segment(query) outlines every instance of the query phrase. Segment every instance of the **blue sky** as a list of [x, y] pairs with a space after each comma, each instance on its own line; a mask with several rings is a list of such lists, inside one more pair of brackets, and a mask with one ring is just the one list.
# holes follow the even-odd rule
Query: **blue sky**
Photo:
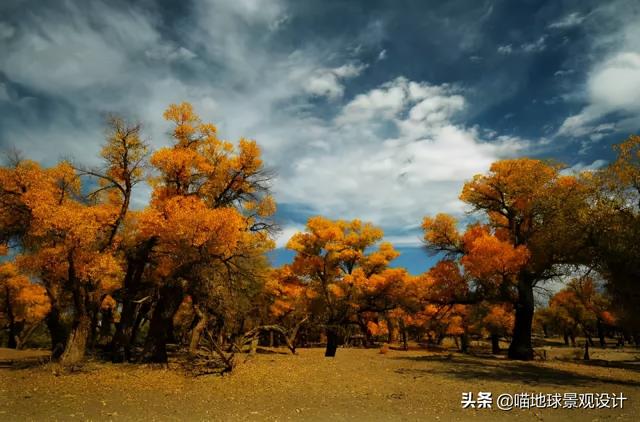
[[[46, 165], [67, 157], [89, 164], [96, 164], [105, 113], [115, 112], [143, 121], [145, 135], [154, 147], [168, 145], [167, 124], [161, 120], [162, 111], [172, 102], [191, 101], [204, 119], [216, 123], [222, 137], [233, 141], [242, 136], [256, 139], [264, 151], [266, 164], [278, 173], [273, 188], [279, 207], [277, 218], [283, 229], [277, 245], [281, 246], [312, 215], [321, 214], [333, 218], [360, 218], [384, 227], [387, 238], [403, 252], [397, 263], [418, 274], [434, 262], [420, 248], [419, 224], [424, 215], [449, 211], [465, 221], [471, 218], [457, 198], [464, 180], [487, 170], [492, 161], [521, 155], [563, 161], [574, 170], [600, 167], [613, 157], [611, 145], [640, 130], [640, 4], [631, 0], [595, 1], [369, 1], [203, 0], [180, 1], [48, 1], [4, 0], [0, 6], [0, 146], [14, 146]], [[135, 194], [136, 206], [145, 205], [150, 188], [141, 186]], [[285, 262], [290, 255], [281, 249], [272, 254], [276, 263]]]

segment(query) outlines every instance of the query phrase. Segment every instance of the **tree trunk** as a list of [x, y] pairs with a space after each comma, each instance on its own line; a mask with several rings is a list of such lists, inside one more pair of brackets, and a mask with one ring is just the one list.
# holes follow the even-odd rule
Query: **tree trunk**
[[500, 337], [498, 334], [491, 334], [491, 340], [492, 350], [492, 354], [500, 354], [501, 350], [500, 349], [499, 341]]
[[113, 363], [119, 363], [131, 360], [130, 346], [130, 342], [135, 315], [136, 304], [125, 296], [120, 317], [120, 321], [116, 324], [116, 331], [113, 337], [111, 345], [111, 358]]
[[325, 331], [326, 333], [327, 341], [325, 353], [325, 357], [335, 357], [338, 345], [339, 339], [338, 330], [334, 327], [327, 327]]
[[6, 309], [5, 309], [7, 316], [9, 328], [8, 348], [16, 349], [17, 347], [20, 331], [13, 312], [13, 308], [11, 304], [11, 298], [9, 286], [8, 285], [5, 287]]
[[8, 346], [6, 347], [13, 349], [17, 349], [20, 342], [20, 333], [23, 327], [23, 323], [17, 322], [12, 319], [9, 323], [9, 331]]
[[51, 358], [55, 360], [59, 359], [65, 349], [68, 335], [66, 328], [61, 320], [59, 309], [56, 304], [52, 303], [51, 309], [45, 320], [51, 339]]
[[363, 347], [367, 348], [371, 346], [373, 343], [373, 339], [372, 339], [368, 328], [366, 324], [363, 319], [359, 316], [358, 315], [357, 322], [357, 323], [363, 336]]
[[19, 339], [16, 349], [23, 349], [26, 343], [30, 338], [34, 332], [39, 326], [42, 323], [37, 323], [32, 325], [26, 330], [26, 331]]
[[564, 342], [565, 346], [568, 346], [569, 344], [569, 335], [567, 331], [565, 331], [564, 334]]
[[101, 323], [99, 333], [98, 341], [104, 341], [105, 338], [110, 338], [112, 330], [113, 314], [113, 309], [105, 309], [101, 311]]
[[136, 312], [136, 316], [130, 336], [129, 341], [130, 348], [136, 344], [138, 332], [139, 332], [141, 328], [146, 322], [148, 320], [147, 317], [151, 310], [151, 303], [147, 302], [140, 305]]
[[308, 320], [308, 316], [307, 316], [301, 320], [295, 325], [293, 329], [290, 333], [288, 338], [287, 339], [288, 344], [293, 354], [296, 354], [297, 340], [299, 331], [301, 326]]
[[460, 349], [461, 353], [468, 353], [469, 345], [469, 340], [468, 335], [465, 331], [460, 337]]
[[65, 365], [72, 365], [81, 361], [84, 357], [88, 338], [91, 327], [91, 319], [87, 314], [82, 314], [77, 317], [75, 321], [65, 349], [60, 360]]
[[139, 291], [145, 266], [149, 255], [157, 241], [153, 238], [141, 244], [135, 253], [127, 258], [127, 270], [124, 278], [123, 287], [122, 309], [120, 317], [120, 321], [116, 324], [116, 330], [111, 343], [112, 362], [117, 363], [131, 360], [131, 347], [136, 317], [136, 310], [140, 305], [134, 301]]
[[84, 357], [86, 350], [88, 339], [92, 325], [92, 320], [89, 313], [90, 305], [88, 293], [77, 277], [76, 274], [73, 250], [68, 254], [68, 281], [72, 288], [75, 315], [71, 333], [67, 342], [66, 347], [61, 357], [61, 362], [65, 365], [72, 365], [81, 361]]
[[534, 356], [531, 339], [533, 315], [534, 315], [534, 306], [533, 283], [525, 276], [521, 276], [518, 285], [518, 301], [515, 308], [515, 321], [512, 340], [508, 350], [508, 358], [518, 360], [532, 360]]
[[168, 341], [172, 336], [173, 326], [173, 318], [179, 307], [183, 298], [183, 290], [181, 286], [173, 284], [169, 284], [161, 287], [159, 291], [159, 297], [154, 309], [144, 347], [142, 359], [143, 362], [160, 363], [167, 363], [168, 359], [166, 349], [166, 345]]
[[388, 343], [391, 344], [395, 342], [396, 341], [395, 332], [395, 326], [393, 322], [392, 318], [387, 315], [385, 315], [385, 321], [387, 326], [388, 332]]
[[408, 343], [407, 332], [406, 327], [402, 318], [400, 318], [399, 321], [399, 325], [402, 337], [403, 348], [406, 352], [408, 349]]
[[605, 332], [602, 321], [599, 317], [597, 320], [597, 331], [599, 339], [600, 347], [602, 348], [606, 348]]
[[585, 341], [585, 346], [584, 357], [583, 355], [584, 360], [590, 360], [589, 351], [589, 342], [587, 341]]
[[98, 322], [99, 310], [97, 305], [91, 314], [91, 324], [89, 336], [88, 341], [88, 348], [92, 353], [95, 349], [95, 345], [97, 338]]
[[201, 310], [198, 306], [195, 306], [194, 309], [197, 316], [198, 320], [195, 326], [192, 331], [191, 336], [189, 350], [189, 354], [195, 355], [203, 332], [206, 327], [208, 322], [208, 318], [206, 313]]
[[585, 329], [584, 328], [583, 333], [586, 339], [589, 344], [589, 346], [593, 347], [594, 345], [593, 339], [592, 338], [589, 332]]

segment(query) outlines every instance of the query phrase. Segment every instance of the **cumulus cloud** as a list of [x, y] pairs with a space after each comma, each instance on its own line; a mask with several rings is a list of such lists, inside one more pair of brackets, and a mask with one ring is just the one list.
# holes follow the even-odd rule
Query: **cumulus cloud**
[[566, 118], [557, 131], [557, 135], [583, 139], [583, 151], [587, 150], [590, 142], [596, 142], [610, 134], [638, 131], [640, 118], [640, 104], [637, 100], [640, 96], [640, 29], [637, 24], [640, 8], [637, 2], [620, 0], [601, 5], [590, 14], [593, 18], [588, 20], [589, 30], [596, 31], [605, 23], [610, 26], [608, 31], [593, 39], [591, 47], [595, 58], [587, 73], [586, 80], [580, 92], [574, 93], [574, 97], [583, 98], [585, 104], [579, 112]]
[[622, 52], [609, 59], [592, 73], [589, 79], [588, 88], [590, 97], [593, 102], [608, 110], [619, 110], [640, 111], [640, 103], [637, 98], [640, 98], [640, 53], [632, 52]]
[[306, 92], [318, 96], [324, 96], [330, 99], [335, 99], [343, 96], [344, 90], [343, 80], [352, 78], [358, 76], [365, 67], [364, 65], [347, 64], [336, 68], [330, 69], [319, 69], [311, 74], [304, 85]]
[[602, 168], [607, 165], [608, 162], [605, 160], [599, 159], [589, 163], [579, 162], [572, 166], [562, 170], [561, 172], [562, 174], [571, 175], [577, 174], [585, 171], [590, 172], [595, 171]]
[[281, 228], [281, 229], [276, 235], [275, 242], [277, 248], [284, 248], [291, 237], [298, 232], [304, 231], [305, 227], [300, 224], [290, 224]]
[[[614, 125], [607, 125], [597, 124], [601, 119], [614, 112], [621, 112], [625, 114], [640, 117], [640, 104], [637, 100], [640, 96], [640, 53], [632, 52], [622, 52], [615, 55], [593, 69], [588, 76], [587, 85], [587, 92], [589, 104], [578, 113], [565, 119], [558, 131], [559, 135], [578, 137], [590, 134], [598, 139], [599, 134], [613, 131]], [[634, 123], [628, 120], [623, 123]], [[627, 128], [623, 124], [621, 129]], [[628, 128], [633, 130], [632, 126]]]
[[[312, 211], [334, 218], [363, 218], [392, 229], [417, 226], [424, 214], [447, 211], [461, 214], [463, 206], [457, 198], [463, 182], [477, 173], [486, 171], [493, 161], [519, 153], [528, 145], [523, 139], [499, 135], [486, 128], [469, 127], [462, 122], [470, 105], [462, 88], [448, 84], [434, 84], [397, 77], [345, 99], [345, 86], [378, 62], [364, 63], [350, 51], [342, 51], [344, 40], [283, 49], [274, 41], [290, 22], [290, 12], [282, 1], [234, 0], [194, 0], [192, 15], [187, 16], [178, 36], [167, 34], [158, 15], [132, 7], [120, 9], [95, 1], [81, 7], [70, 1], [57, 8], [42, 7], [20, 16], [18, 27], [1, 41], [0, 73], [29, 93], [20, 98], [13, 98], [0, 132], [4, 144], [16, 142], [34, 158], [49, 164], [63, 153], [89, 164], [95, 162], [103, 134], [101, 116], [113, 110], [143, 121], [145, 134], [156, 148], [168, 144], [168, 125], [161, 120], [162, 111], [169, 103], [189, 100], [205, 120], [215, 122], [222, 136], [232, 140], [245, 136], [256, 139], [265, 151], [265, 162], [279, 173], [274, 184], [276, 199], [281, 204], [303, 204]], [[149, 186], [139, 186], [134, 199], [136, 206], [143, 206], [149, 194]], [[277, 242], [282, 247], [290, 234], [302, 228], [287, 222]], [[318, 109], [317, 97], [331, 99], [330, 108]], [[47, 100], [48, 112], [41, 112]]]
[[519, 138], [498, 137], [491, 142], [483, 139], [478, 128], [468, 128], [455, 121], [465, 105], [465, 98], [451, 85], [432, 85], [399, 77], [355, 97], [342, 108], [333, 121], [325, 122], [311, 137], [329, 141], [329, 149], [325, 151], [309, 151], [298, 156], [291, 172], [278, 181], [277, 192], [285, 202], [309, 204], [320, 213], [334, 217], [349, 218], [359, 217], [385, 226], [408, 227], [417, 225], [423, 215], [440, 211], [461, 213], [464, 207], [457, 197], [462, 183], [475, 174], [486, 171], [492, 162], [500, 158], [512, 156], [526, 147], [527, 143]]

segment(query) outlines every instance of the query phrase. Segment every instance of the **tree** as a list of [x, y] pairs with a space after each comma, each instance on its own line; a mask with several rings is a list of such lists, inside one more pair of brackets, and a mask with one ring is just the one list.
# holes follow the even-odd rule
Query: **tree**
[[472, 207], [474, 211], [483, 213], [488, 222], [487, 226], [473, 225], [463, 237], [459, 236], [450, 217], [441, 216], [434, 219], [426, 218], [423, 225], [427, 247], [434, 251], [445, 254], [446, 259], [459, 259], [476, 289], [472, 291], [475, 300], [492, 296], [504, 301], [512, 298], [515, 309], [515, 321], [512, 339], [508, 355], [512, 359], [533, 360], [531, 334], [534, 306], [534, 286], [558, 275], [559, 265], [580, 263], [579, 255], [583, 249], [585, 233], [572, 224], [584, 210], [585, 190], [576, 177], [560, 175], [560, 166], [547, 164], [541, 161], [526, 158], [500, 161], [493, 164], [488, 174], [476, 176], [465, 184], [460, 198]]
[[293, 263], [281, 270], [289, 279], [294, 278], [296, 283], [313, 292], [307, 296], [312, 298], [310, 306], [311, 312], [318, 315], [325, 330], [327, 341], [325, 356], [334, 357], [345, 327], [350, 324], [364, 325], [366, 331], [366, 320], [358, 324], [358, 315], [367, 312], [385, 312], [396, 307], [384, 292], [389, 292], [404, 282], [405, 274], [404, 270], [387, 269], [387, 264], [399, 254], [387, 243], [380, 244], [377, 250], [370, 251], [382, 238], [383, 234], [382, 230], [368, 223], [363, 223], [359, 220], [348, 221], [340, 220], [333, 221], [319, 216], [308, 219], [306, 231], [293, 234], [286, 247], [296, 252]]
[[632, 334], [640, 343], [640, 320], [636, 311], [640, 305], [640, 290], [637, 283], [640, 278], [640, 252], [637, 240], [640, 236], [640, 136], [634, 135], [615, 147], [618, 158], [607, 167], [591, 175], [585, 175], [586, 183], [590, 185], [589, 212], [584, 215], [580, 223], [587, 233], [591, 253], [585, 261], [586, 265], [591, 266], [606, 279], [606, 287], [610, 295], [619, 318], [618, 323], [627, 334]]
[[15, 264], [11, 262], [0, 263], [0, 302], [2, 306], [0, 314], [0, 320], [5, 324], [8, 331], [8, 348], [20, 348], [34, 328], [42, 321], [49, 311], [50, 305], [45, 290], [42, 286], [32, 283], [25, 275], [21, 274]]
[[151, 180], [153, 191], [150, 207], [139, 215], [137, 244], [151, 244], [148, 257], [152, 265], [146, 277], [156, 289], [157, 300], [150, 323], [143, 359], [154, 362], [167, 362], [165, 346], [171, 335], [173, 318], [186, 292], [190, 293], [195, 307], [206, 301], [204, 296], [210, 289], [204, 288], [216, 274], [212, 267], [224, 268], [228, 274], [242, 271], [242, 261], [262, 253], [274, 245], [270, 237], [271, 224], [268, 219], [275, 211], [275, 205], [269, 193], [270, 173], [264, 169], [259, 149], [255, 142], [241, 139], [236, 149], [233, 144], [219, 139], [214, 125], [202, 122], [189, 103], [169, 106], [163, 117], [174, 123], [173, 138], [175, 145], [155, 151], [150, 160], [158, 175]]
[[[241, 139], [237, 146], [217, 138], [215, 126], [201, 121], [188, 103], [168, 107], [164, 117], [174, 123], [174, 146], [156, 151], [149, 160], [155, 171], [151, 176], [146, 172], [148, 147], [141, 137], [141, 126], [117, 117], [109, 117], [106, 141], [101, 152], [103, 166], [93, 168], [75, 166], [65, 161], [46, 169], [14, 153], [6, 167], [0, 168], [0, 244], [5, 251], [13, 247], [20, 252], [15, 261], [19, 270], [39, 281], [46, 292], [50, 309], [46, 318], [51, 335], [53, 358], [61, 357], [64, 363], [73, 364], [83, 358], [87, 345], [94, 343], [100, 322], [104, 328], [100, 334], [108, 335], [110, 313], [121, 303], [122, 309], [111, 346], [114, 361], [131, 360], [131, 345], [146, 313], [151, 309], [149, 334], [145, 342], [145, 360], [166, 362], [166, 342], [171, 338], [173, 317], [184, 296], [189, 295], [196, 310], [215, 314], [215, 307], [231, 298], [238, 316], [251, 306], [246, 301], [264, 285], [265, 252], [273, 247], [271, 215], [275, 212], [275, 205], [269, 193], [271, 173], [265, 171], [256, 142]], [[151, 203], [143, 210], [130, 211], [133, 188], [146, 179], [154, 186]], [[70, 314], [73, 320], [69, 331], [62, 314]], [[192, 340], [196, 345], [200, 337], [195, 329]], [[113, 302], [107, 309], [102, 306], [108, 297]], [[10, 300], [12, 315], [15, 308], [11, 292]], [[226, 283], [227, 295], [219, 294]], [[246, 294], [242, 300], [236, 292]]]
[[499, 304], [497, 305], [484, 306], [483, 309], [484, 316], [480, 322], [482, 328], [488, 331], [491, 340], [492, 352], [494, 354], [500, 354], [500, 348], [499, 341], [501, 337], [511, 336], [514, 323], [514, 317], [512, 308], [510, 304]]

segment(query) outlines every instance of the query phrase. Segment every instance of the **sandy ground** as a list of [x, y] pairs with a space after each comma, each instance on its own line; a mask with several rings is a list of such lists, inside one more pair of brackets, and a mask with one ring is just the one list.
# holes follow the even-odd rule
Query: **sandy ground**
[[[6, 349], [0, 351], [0, 421], [41, 420], [219, 420], [223, 421], [348, 420], [379, 421], [412, 420], [546, 420], [550, 421], [579, 420], [583, 421], [640, 420], [640, 361], [636, 360], [640, 351], [607, 351], [608, 357], [616, 362], [593, 361], [589, 364], [552, 360], [524, 363], [489, 357], [476, 357], [445, 352], [409, 351], [391, 351], [383, 356], [377, 349], [339, 349], [336, 359], [325, 359], [321, 349], [300, 349], [297, 356], [286, 354], [284, 349], [269, 354], [259, 354], [239, 366], [232, 375], [211, 375], [195, 377], [188, 375], [174, 364], [168, 368], [88, 362], [77, 372], [62, 375], [53, 364], [16, 365], [16, 356], [11, 357], [13, 364], [8, 364]], [[461, 409], [462, 392], [492, 392], [494, 398], [503, 393], [623, 393], [627, 398], [622, 409], [537, 409], [504, 411], [493, 409]], [[42, 352], [25, 352], [33, 361], [42, 357]]]

